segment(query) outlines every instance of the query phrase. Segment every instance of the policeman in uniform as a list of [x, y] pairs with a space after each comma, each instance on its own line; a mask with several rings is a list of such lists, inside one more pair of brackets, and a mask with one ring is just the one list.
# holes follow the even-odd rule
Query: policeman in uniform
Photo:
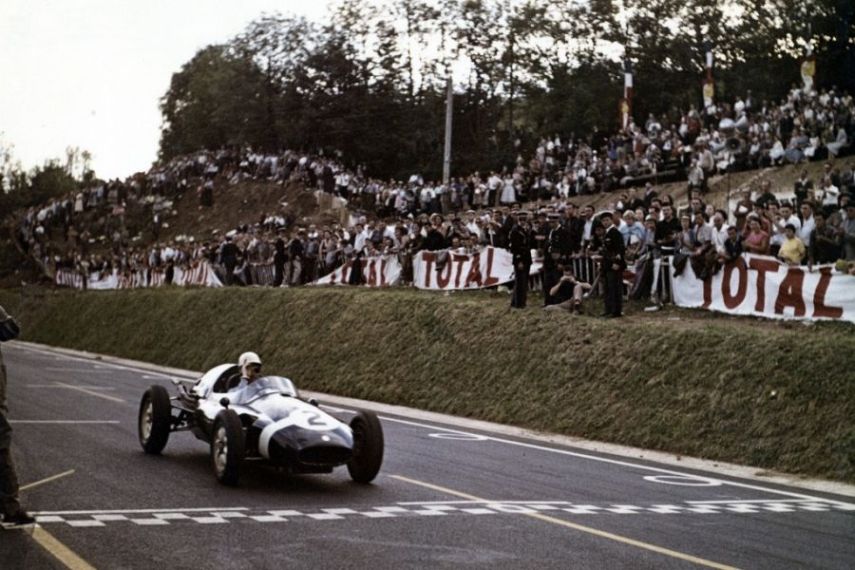
[[569, 240], [569, 233], [560, 223], [560, 214], [555, 212], [548, 214], [549, 228], [546, 240], [544, 259], [543, 282], [544, 306], [551, 304], [552, 300], [550, 292], [560, 279], [562, 271], [559, 266], [569, 262], [570, 249]]
[[[14, 528], [33, 524], [36, 520], [23, 510], [19, 502], [19, 486], [14, 463], [11, 454], [11, 442], [12, 430], [8, 418], [8, 409], [6, 403], [6, 388], [7, 382], [5, 366], [2, 361], [2, 354], [0, 354], [0, 513], [3, 517], [0, 523], [5, 528]], [[0, 306], [0, 343], [18, 337], [20, 329], [16, 321]]]
[[532, 263], [531, 250], [533, 240], [526, 226], [527, 212], [521, 211], [517, 212], [512, 212], [511, 217], [513, 221], [508, 237], [510, 253], [512, 254], [514, 270], [514, 287], [511, 302], [511, 308], [525, 309], [528, 289], [529, 270]]
[[606, 231], [603, 238], [602, 253], [603, 257], [602, 266], [602, 273], [604, 278], [605, 292], [604, 296], [605, 308], [604, 317], [609, 318], [622, 317], [622, 307], [623, 287], [622, 278], [623, 272], [626, 267], [625, 256], [625, 246], [623, 238], [619, 230], [614, 224], [612, 212], [606, 212], [599, 217]]

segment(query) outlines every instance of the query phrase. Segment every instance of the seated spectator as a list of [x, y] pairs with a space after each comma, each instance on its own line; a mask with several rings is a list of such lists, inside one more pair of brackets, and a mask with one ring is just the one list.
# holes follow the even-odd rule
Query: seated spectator
[[574, 276], [572, 265], [568, 264], [563, 266], [563, 273], [559, 281], [549, 290], [551, 303], [543, 308], [546, 310], [559, 310], [570, 311], [580, 314], [584, 291], [591, 291], [591, 284], [580, 281]]
[[808, 262], [809, 270], [812, 270], [814, 264], [824, 264], [833, 263], [839, 259], [841, 251], [840, 245], [841, 241], [839, 232], [828, 223], [825, 215], [821, 210], [814, 215], [815, 222], [815, 226], [811, 233], [810, 244], [807, 248], [808, 252]]
[[719, 263], [725, 263], [734, 261], [741, 256], [743, 252], [742, 237], [738, 232], [736, 226], [728, 226], [727, 231], [727, 238], [724, 244], [724, 251], [719, 253], [718, 259]]

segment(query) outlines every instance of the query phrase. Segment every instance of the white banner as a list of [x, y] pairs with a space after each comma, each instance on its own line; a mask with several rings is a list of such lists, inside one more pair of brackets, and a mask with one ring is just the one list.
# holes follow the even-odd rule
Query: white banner
[[507, 250], [488, 247], [477, 253], [471, 254], [462, 254], [449, 251], [420, 251], [413, 259], [414, 286], [421, 289], [442, 290], [455, 290], [484, 288], [493, 286], [512, 280], [514, 272], [512, 256]]
[[[400, 282], [402, 268], [397, 256], [390, 255], [386, 256], [377, 256], [365, 258], [361, 260], [363, 280], [363, 285], [369, 287], [384, 287], [396, 285]], [[349, 284], [352, 271], [353, 262], [349, 261], [331, 273], [315, 281], [313, 285], [345, 285]]]
[[836, 272], [829, 266], [815, 267], [811, 273], [803, 266], [788, 266], [771, 257], [745, 254], [734, 262], [726, 264], [715, 276], [703, 282], [694, 275], [690, 263], [680, 276], [671, 278], [674, 301], [678, 306], [708, 309], [733, 314], [785, 319], [828, 320], [842, 320], [855, 322], [855, 277]]
[[[154, 287], [162, 286], [165, 282], [164, 271], [160, 269], [140, 270], [121, 275], [116, 269], [106, 275], [96, 272], [90, 274], [86, 282], [86, 288], [94, 290], [105, 290]], [[182, 286], [223, 287], [209, 263], [205, 261], [189, 268], [175, 267], [172, 284]], [[63, 269], [56, 271], [55, 281], [57, 285], [80, 289], [84, 288], [83, 278], [79, 273]]]

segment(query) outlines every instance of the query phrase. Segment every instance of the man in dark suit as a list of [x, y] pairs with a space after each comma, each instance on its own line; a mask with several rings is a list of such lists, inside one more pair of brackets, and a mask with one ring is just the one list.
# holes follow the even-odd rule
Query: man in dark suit
[[602, 263], [602, 272], [604, 280], [605, 290], [604, 298], [605, 308], [604, 316], [608, 318], [622, 317], [622, 305], [623, 289], [622, 278], [623, 272], [626, 267], [625, 256], [625, 246], [623, 238], [614, 222], [612, 212], [605, 212], [600, 218], [605, 230], [602, 251], [603, 258]]
[[511, 216], [513, 220], [509, 235], [509, 249], [513, 259], [514, 273], [514, 287], [511, 302], [511, 308], [525, 309], [528, 289], [529, 270], [532, 263], [531, 253], [532, 241], [530, 234], [524, 225], [527, 219], [527, 212], [512, 212]]
[[[19, 485], [15, 467], [11, 453], [11, 445], [12, 429], [7, 418], [8, 412], [6, 401], [6, 371], [2, 361], [2, 354], [0, 354], [0, 513], [3, 517], [0, 522], [4, 528], [12, 528], [35, 524], [35, 519], [22, 509], [19, 500]], [[12, 340], [18, 336], [20, 330], [15, 320], [0, 306], [0, 341]]]
[[568, 234], [570, 253], [578, 253], [581, 249], [585, 224], [585, 220], [579, 217], [577, 211], [576, 207], [573, 203], [568, 203], [565, 210], [565, 217], [563, 225]]

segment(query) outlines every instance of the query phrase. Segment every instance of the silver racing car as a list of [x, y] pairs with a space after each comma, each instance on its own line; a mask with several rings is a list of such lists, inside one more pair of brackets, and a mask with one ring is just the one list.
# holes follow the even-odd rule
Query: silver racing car
[[278, 376], [260, 377], [244, 388], [236, 389], [240, 379], [239, 367], [234, 364], [222, 364], [209, 370], [197, 380], [173, 380], [178, 394], [172, 398], [163, 386], [153, 384], [142, 396], [138, 418], [139, 440], [145, 453], [159, 455], [166, 445], [171, 432], [190, 431], [199, 439], [209, 443], [213, 469], [218, 480], [226, 485], [237, 485], [242, 463], [246, 460], [262, 461], [296, 474], [329, 473], [337, 466], [346, 465], [352, 479], [359, 483], [369, 483], [376, 477], [382, 464], [384, 449], [382, 426], [374, 412], [360, 411], [347, 423], [321, 410], [315, 401], [301, 398], [291, 380]]

